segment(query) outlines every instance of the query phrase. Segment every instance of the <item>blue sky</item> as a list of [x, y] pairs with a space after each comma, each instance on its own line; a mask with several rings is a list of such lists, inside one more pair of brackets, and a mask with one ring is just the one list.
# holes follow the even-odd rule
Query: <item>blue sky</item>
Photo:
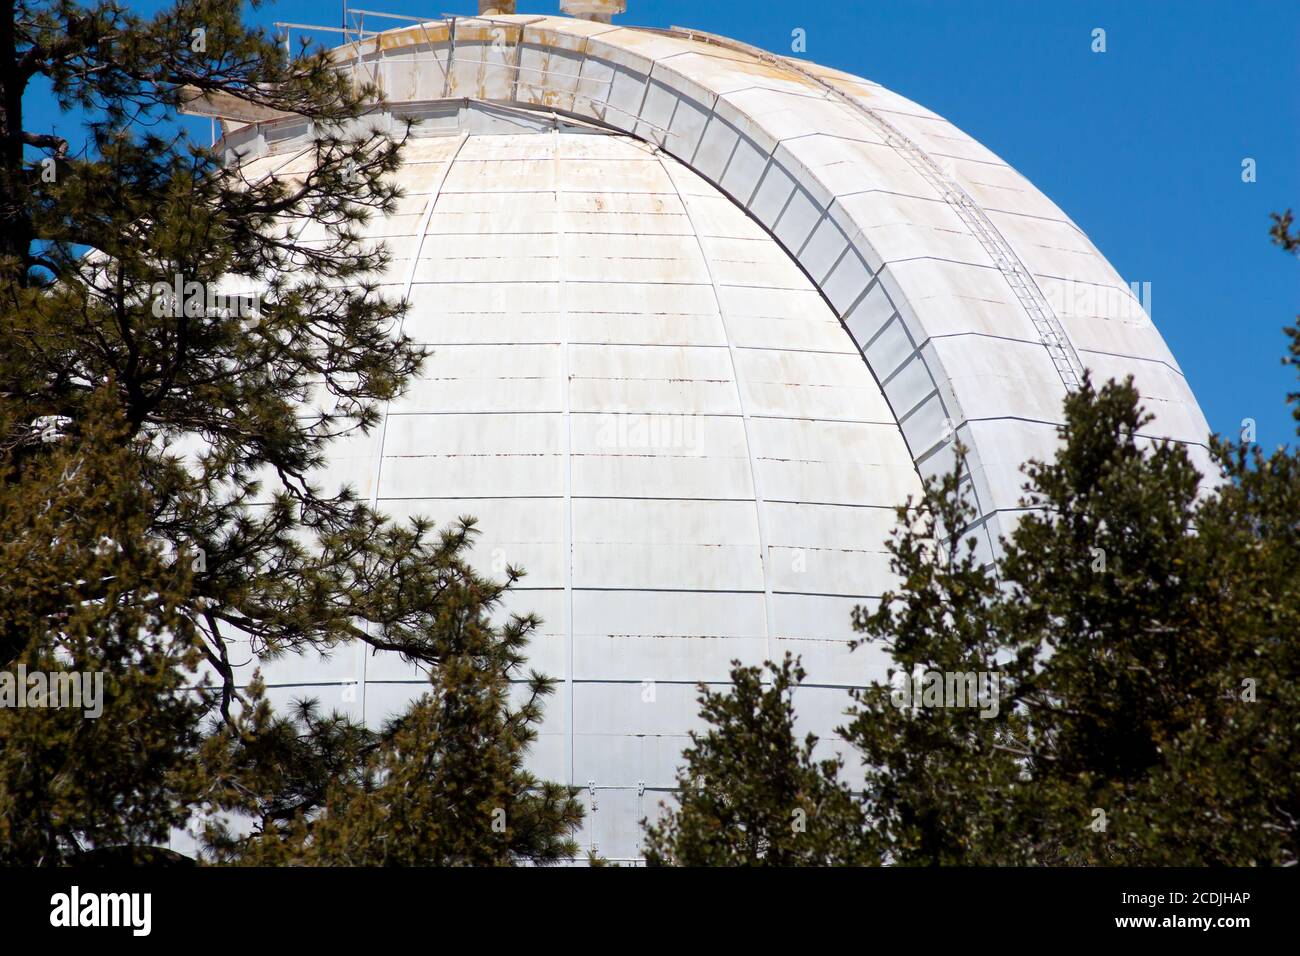
[[[1296, 377], [1279, 363], [1285, 344], [1280, 329], [1300, 312], [1300, 266], [1268, 242], [1269, 211], [1300, 207], [1300, 3], [1289, 0], [1234, 1], [1080, 0], [901, 0], [805, 4], [758, 0], [631, 0], [621, 23], [655, 26], [683, 25], [724, 34], [779, 52], [789, 52], [793, 29], [806, 31], [807, 58], [868, 77], [942, 114], [1017, 168], [1076, 220], [1126, 280], [1152, 283], [1152, 315], [1188, 377], [1214, 431], [1236, 434], [1243, 418], [1254, 418], [1264, 447], [1296, 440], [1285, 398]], [[281, 0], [251, 14], [257, 22], [281, 20], [339, 25], [342, 4]], [[362, 7], [418, 16], [475, 12], [475, 1], [357, 0]], [[520, 13], [555, 13], [559, 1], [519, 0]], [[1092, 53], [1092, 30], [1106, 30], [1106, 53]], [[1255, 159], [1257, 181], [1242, 182], [1242, 160]], [[27, 106], [33, 119], [52, 107], [38, 95]]]

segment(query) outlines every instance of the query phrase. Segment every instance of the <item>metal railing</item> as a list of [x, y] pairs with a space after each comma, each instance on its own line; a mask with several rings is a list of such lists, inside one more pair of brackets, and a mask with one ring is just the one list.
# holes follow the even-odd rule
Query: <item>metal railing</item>
[[[431, 44], [426, 27], [431, 23], [447, 24], [448, 30], [448, 53], [445, 61], [438, 57], [412, 57], [401, 62], [413, 64], [435, 64], [444, 74], [443, 99], [453, 98], [452, 77], [455, 66], [478, 66], [481, 75], [488, 68], [512, 71], [511, 96], [502, 102], [518, 103], [518, 90], [524, 74], [535, 75], [541, 80], [554, 79], [573, 81], [574, 106], [580, 101], [589, 104], [593, 112], [612, 111], [633, 120], [659, 137], [662, 145], [669, 138], [676, 138], [682, 135], [644, 119], [639, 114], [610, 103], [607, 99], [614, 77], [602, 78], [523, 64], [523, 31], [528, 25], [547, 19], [539, 16], [526, 21], [504, 20], [488, 16], [467, 16], [444, 14], [441, 21], [344, 6], [344, 14], [355, 18], [353, 27], [332, 27], [302, 23], [276, 22], [275, 26], [285, 29], [286, 50], [290, 51], [290, 29], [343, 34], [346, 42], [355, 46], [361, 41], [378, 36], [379, 32], [365, 29], [365, 16], [378, 17], [420, 24], [425, 27], [425, 38]], [[463, 21], [495, 23], [518, 32], [508, 45], [504, 40], [488, 44], [494, 47], [514, 46], [513, 62], [458, 56], [457, 24]], [[577, 91], [582, 84], [598, 84], [606, 87], [604, 96]], [[378, 86], [379, 75], [368, 64], [364, 67]], [[384, 61], [379, 49], [375, 65], [381, 67]]]

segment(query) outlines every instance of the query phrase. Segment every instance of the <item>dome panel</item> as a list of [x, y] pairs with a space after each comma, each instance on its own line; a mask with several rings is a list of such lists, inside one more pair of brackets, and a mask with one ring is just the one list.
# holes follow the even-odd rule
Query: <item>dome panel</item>
[[[428, 163], [402, 167], [396, 181], [442, 186], [392, 217], [367, 224], [367, 236], [404, 235], [406, 258], [390, 272], [411, 277], [404, 330], [432, 350], [425, 368], [390, 405], [376, 435], [348, 442], [345, 474], [395, 518], [420, 514], [442, 524], [473, 513], [482, 532], [472, 559], [478, 570], [498, 575], [508, 562], [529, 572], [510, 609], [537, 611], [547, 619], [533, 646], [533, 661], [563, 683], [549, 707], [534, 765], [565, 782], [597, 788], [586, 837], [612, 858], [634, 859], [640, 841], [635, 821], [615, 821], [608, 794], [632, 794], [643, 815], [672, 784], [676, 755], [696, 723], [695, 682], [725, 680], [733, 658], [756, 664], [789, 648], [813, 661], [842, 657], [853, 603], [877, 596], [890, 579], [883, 545], [897, 502], [919, 488], [915, 466], [880, 388], [823, 296], [785, 250], [728, 197], [673, 158], [622, 134], [551, 130], [447, 137], [460, 148], [419, 149], [416, 155], [450, 157], [430, 176]], [[377, 721], [423, 689], [417, 671], [358, 650], [322, 671], [314, 659], [279, 659], [266, 667], [269, 680], [283, 696], [299, 689]]]

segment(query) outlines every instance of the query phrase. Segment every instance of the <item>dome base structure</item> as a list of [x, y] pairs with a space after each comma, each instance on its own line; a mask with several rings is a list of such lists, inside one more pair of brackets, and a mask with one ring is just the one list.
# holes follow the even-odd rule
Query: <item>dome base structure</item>
[[[1053, 454], [1063, 399], [1087, 367], [1098, 380], [1132, 374], [1155, 418], [1149, 436], [1186, 442], [1202, 462], [1208, 427], [1170, 352], [1127, 287], [1079, 229], [1014, 170], [942, 118], [864, 79], [684, 31], [652, 31], [553, 16], [436, 21], [368, 38], [334, 52], [341, 66], [383, 87], [394, 114], [421, 117], [396, 178], [406, 193], [394, 215], [365, 227], [393, 253], [382, 291], [410, 302], [402, 329], [432, 355], [374, 433], [337, 442], [327, 473], [393, 517], [479, 518], [475, 566], [498, 576], [508, 563], [528, 571], [507, 609], [545, 619], [531, 646], [532, 665], [559, 681], [532, 757], [538, 775], [581, 788], [588, 811], [581, 845], [617, 862], [639, 858], [641, 821], [669, 796], [688, 732], [698, 727], [697, 683], [725, 685], [732, 659], [749, 664], [799, 654], [810, 676], [795, 698], [800, 723], [830, 750], [852, 688], [883, 676], [885, 657], [868, 646], [849, 652], [852, 607], [872, 604], [893, 584], [885, 544], [899, 505], [928, 477], [953, 468], [956, 441], [968, 447], [967, 485], [980, 513], [980, 550], [990, 561], [1019, 510], [1022, 463]], [[361, 650], [277, 660], [264, 668], [273, 701], [308, 696], [377, 724], [422, 690], [423, 677], [393, 657]], [[300, 117], [281, 117], [229, 130], [223, 146], [244, 156], [252, 174], [301, 175], [311, 131]]]

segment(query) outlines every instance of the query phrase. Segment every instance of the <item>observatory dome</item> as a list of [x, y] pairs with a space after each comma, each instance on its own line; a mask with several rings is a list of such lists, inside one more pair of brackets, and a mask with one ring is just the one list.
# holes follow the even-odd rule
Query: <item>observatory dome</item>
[[[951, 469], [957, 439], [969, 449], [967, 485], [979, 510], [979, 547], [990, 560], [1018, 511], [1023, 462], [1052, 455], [1063, 400], [1089, 367], [1097, 379], [1133, 375], [1154, 418], [1148, 436], [1185, 442], [1203, 463], [1208, 426], [1173, 356], [1128, 287], [1072, 221], [1005, 162], [941, 117], [868, 80], [690, 31], [635, 29], [591, 20], [513, 15], [433, 21], [364, 37], [334, 52], [341, 67], [383, 87], [393, 113], [421, 117], [397, 178], [406, 195], [396, 213], [366, 228], [394, 254], [384, 291], [409, 299], [404, 331], [433, 354], [372, 435], [337, 443], [329, 473], [394, 517], [479, 518], [476, 566], [497, 575], [507, 563], [527, 569], [508, 610], [537, 613], [546, 621], [530, 647], [533, 665], [560, 681], [532, 757], [538, 775], [580, 787], [588, 813], [581, 843], [616, 861], [638, 858], [640, 823], [670, 791], [688, 731], [697, 727], [696, 683], [726, 683], [729, 664], [801, 655], [810, 677], [796, 698], [800, 721], [830, 748], [851, 687], [882, 675], [883, 659], [868, 648], [849, 653], [851, 607], [871, 604], [892, 584], [885, 544], [898, 506], [927, 476]], [[280, 659], [264, 669], [274, 698], [310, 696], [376, 724], [422, 690], [423, 680], [403, 663], [357, 649], [325, 659]], [[275, 175], [302, 174], [311, 133], [300, 116], [224, 117], [225, 145]]]

